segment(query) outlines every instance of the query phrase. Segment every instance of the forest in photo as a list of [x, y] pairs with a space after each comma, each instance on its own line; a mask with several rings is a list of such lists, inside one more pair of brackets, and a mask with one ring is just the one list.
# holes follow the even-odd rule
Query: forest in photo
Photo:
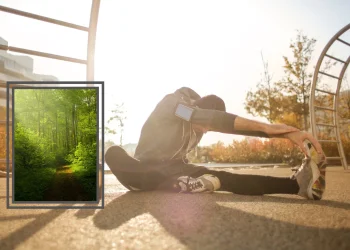
[[98, 105], [98, 88], [48, 88], [34, 89], [15, 88], [14, 93], [14, 191], [14, 201], [97, 201], [97, 179]]

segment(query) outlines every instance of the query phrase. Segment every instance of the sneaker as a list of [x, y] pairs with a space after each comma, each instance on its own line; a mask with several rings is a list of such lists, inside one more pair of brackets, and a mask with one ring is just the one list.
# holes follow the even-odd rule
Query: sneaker
[[317, 200], [321, 200], [325, 189], [325, 182], [326, 166], [327, 166], [325, 158], [319, 159], [317, 153], [310, 144], [309, 149], [310, 153], [308, 157], [304, 158], [301, 166], [297, 169], [296, 173], [292, 177], [292, 179], [296, 179], [299, 186], [299, 191], [298, 195], [299, 195], [308, 199]]
[[213, 192], [219, 189], [221, 186], [220, 180], [215, 176], [210, 174], [205, 174], [197, 178], [193, 178], [188, 176], [182, 176], [177, 179], [177, 183], [180, 189], [180, 193], [192, 193], [209, 192]]

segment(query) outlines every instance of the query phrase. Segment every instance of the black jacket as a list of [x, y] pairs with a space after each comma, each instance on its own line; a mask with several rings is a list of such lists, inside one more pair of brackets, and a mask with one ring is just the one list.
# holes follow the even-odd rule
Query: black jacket
[[[192, 150], [201, 140], [203, 133], [195, 132], [192, 128], [191, 123], [203, 125], [211, 127], [211, 131], [227, 133], [231, 132], [221, 126], [227, 117], [227, 113], [222, 111], [202, 109], [193, 106], [193, 102], [201, 98], [195, 91], [187, 87], [182, 87], [174, 92], [165, 96], [157, 105], [144, 124], [141, 133], [138, 145], [136, 149], [134, 157], [142, 162], [161, 162], [173, 160], [186, 160], [186, 154]], [[194, 111], [191, 121], [187, 121], [175, 115], [175, 109], [179, 103], [192, 107]], [[234, 116], [230, 116], [229, 119], [234, 119]]]

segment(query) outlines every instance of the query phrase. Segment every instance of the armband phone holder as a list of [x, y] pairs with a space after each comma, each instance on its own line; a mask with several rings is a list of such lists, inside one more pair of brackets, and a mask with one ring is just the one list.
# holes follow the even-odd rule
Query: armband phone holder
[[175, 113], [176, 116], [189, 122], [190, 121], [194, 111], [194, 109], [185, 105], [180, 103], [181, 104], [178, 104], [176, 108]]

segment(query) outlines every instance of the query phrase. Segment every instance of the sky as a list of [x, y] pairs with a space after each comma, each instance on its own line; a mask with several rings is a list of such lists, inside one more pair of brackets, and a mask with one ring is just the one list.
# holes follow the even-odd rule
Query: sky
[[[296, 35], [296, 30], [301, 30], [307, 35], [317, 40], [312, 63], [311, 72], [323, 48], [333, 35], [350, 22], [348, 11], [350, 7], [350, 1], [333, 0], [315, 1], [288, 0], [284, 1], [270, 0], [230, 1], [180, 0], [176, 1], [154, 0], [125, 1], [101, 0], [97, 33], [95, 63], [95, 80], [105, 81], [105, 117], [109, 117], [113, 108], [117, 105], [123, 103], [126, 111], [126, 118], [123, 136], [123, 143], [137, 143], [142, 126], [156, 105], [165, 95], [185, 86], [192, 88], [202, 96], [210, 94], [218, 95], [225, 101], [228, 112], [247, 118], [262, 121], [267, 120], [247, 114], [244, 108], [245, 97], [249, 90], [253, 90], [262, 77], [263, 68], [261, 52], [268, 63], [275, 82], [283, 76], [283, 56], [291, 56], [289, 45]], [[0, 36], [9, 41], [9, 45], [85, 59], [87, 46], [87, 33], [0, 12]], [[0, 0], [1, 5], [82, 25], [88, 27], [91, 4], [91, 0], [64, 0], [58, 1], [36, 0]], [[85, 66], [49, 59], [34, 57], [34, 72], [55, 75], [62, 81], [85, 80]], [[215, 133], [207, 133], [199, 145], [208, 145], [220, 141], [231, 143], [233, 139], [240, 139], [240, 136]], [[112, 137], [107, 135], [105, 139], [119, 143], [119, 136]], [[111, 128], [117, 124], [110, 124]]]

